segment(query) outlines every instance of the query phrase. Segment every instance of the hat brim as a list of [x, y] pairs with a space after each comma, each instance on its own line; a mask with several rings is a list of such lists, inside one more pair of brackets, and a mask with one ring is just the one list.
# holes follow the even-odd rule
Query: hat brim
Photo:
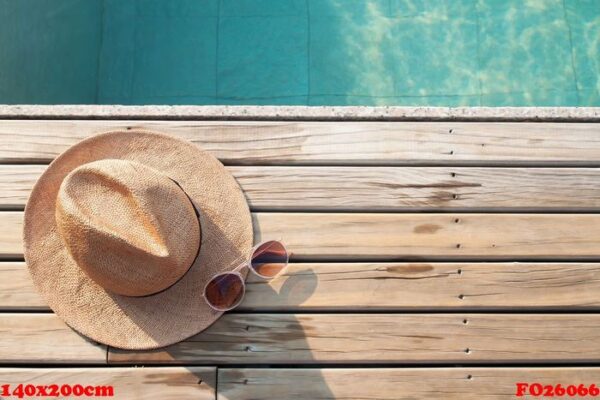
[[[152, 349], [175, 343], [198, 333], [212, 324], [222, 313], [212, 309], [203, 299], [203, 290], [208, 280], [216, 274], [235, 268], [247, 256], [253, 242], [252, 218], [244, 194], [234, 178], [215, 157], [190, 143], [158, 133], [134, 131], [118, 131], [101, 134], [82, 141], [61, 154], [48, 168], [34, 186], [25, 210], [23, 239], [25, 259], [36, 287], [55, 313], [74, 329], [98, 342], [124, 349]], [[58, 191], [63, 180], [72, 170], [83, 164], [102, 159], [116, 159], [136, 161], [154, 168], [177, 182], [189, 197], [199, 213], [201, 232], [201, 247], [197, 258], [186, 274], [176, 283], [160, 293], [143, 297], [130, 297], [108, 292], [89, 278], [72, 259], [57, 230], [55, 219], [55, 207]]]

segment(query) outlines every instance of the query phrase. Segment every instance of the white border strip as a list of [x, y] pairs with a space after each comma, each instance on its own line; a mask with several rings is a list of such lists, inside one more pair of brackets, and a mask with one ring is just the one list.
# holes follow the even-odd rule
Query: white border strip
[[474, 121], [600, 121], [600, 107], [459, 107], [455, 108], [439, 107], [376, 107], [354, 106], [335, 107], [317, 106], [133, 106], [111, 105], [0, 105], [0, 118], [11, 119], [181, 119], [204, 120], [358, 120], [391, 121], [416, 121], [420, 120], [435, 121], [469, 120]]

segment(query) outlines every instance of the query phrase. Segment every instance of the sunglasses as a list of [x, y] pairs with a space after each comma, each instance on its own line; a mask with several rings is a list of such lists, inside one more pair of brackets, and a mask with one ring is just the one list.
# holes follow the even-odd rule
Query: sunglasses
[[250, 258], [231, 271], [215, 275], [206, 285], [204, 289], [204, 298], [211, 308], [217, 311], [228, 311], [238, 306], [241, 302], [245, 294], [245, 280], [240, 271], [247, 267], [255, 274], [260, 277], [266, 279], [274, 278], [278, 274], [287, 266], [289, 259], [289, 255], [284, 245], [279, 241], [267, 241], [257, 245], [252, 249]]

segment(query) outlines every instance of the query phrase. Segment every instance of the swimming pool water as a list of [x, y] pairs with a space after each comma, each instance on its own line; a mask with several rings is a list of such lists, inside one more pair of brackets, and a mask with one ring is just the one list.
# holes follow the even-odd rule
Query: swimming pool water
[[0, 103], [20, 104], [187, 104], [485, 106], [600, 106], [600, 0], [0, 0]]

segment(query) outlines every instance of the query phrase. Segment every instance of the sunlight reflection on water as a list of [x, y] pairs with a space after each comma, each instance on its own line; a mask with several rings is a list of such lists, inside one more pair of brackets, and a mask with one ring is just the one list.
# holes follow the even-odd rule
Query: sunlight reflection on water
[[600, 106], [600, 0], [187, 0], [140, 0], [123, 2], [119, 0], [0, 0], [0, 103], [215, 104], [401, 105], [458, 106]]

